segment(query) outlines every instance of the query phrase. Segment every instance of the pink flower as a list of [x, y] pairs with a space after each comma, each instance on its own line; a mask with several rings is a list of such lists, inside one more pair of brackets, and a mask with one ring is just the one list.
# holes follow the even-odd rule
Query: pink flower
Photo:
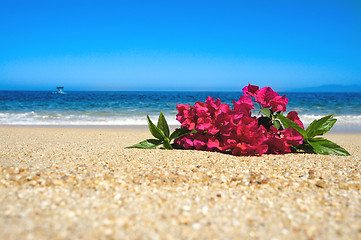
[[194, 149], [193, 136], [193, 134], [189, 134], [191, 135], [184, 136], [180, 138], [175, 139], [175, 141], [174, 142], [179, 145], [184, 147], [185, 149], [189, 150]]
[[258, 123], [257, 119], [250, 117], [244, 116], [241, 120], [240, 124], [237, 126], [237, 130], [236, 130], [238, 137], [241, 141], [245, 141], [249, 142], [251, 137], [258, 128]]
[[181, 123], [181, 127], [184, 127], [191, 130], [195, 128], [195, 124], [194, 119], [195, 121], [194, 107], [190, 107], [188, 104], [182, 105], [184, 104], [177, 104], [178, 113], [177, 116], [177, 120]]
[[198, 133], [196, 133], [193, 135], [194, 139], [193, 141], [195, 149], [198, 150], [206, 150], [207, 148], [207, 144], [208, 140], [207, 137], [202, 134]]
[[287, 114], [287, 118], [288, 118], [298, 124], [298, 126], [299, 126], [304, 129], [304, 126], [298, 115], [299, 114], [295, 111], [292, 111]]
[[178, 109], [177, 120], [181, 123], [183, 123], [184, 120], [188, 118], [189, 118], [190, 113], [192, 115], [193, 115], [190, 110], [190, 108], [188, 104], [178, 104], [177, 102], [177, 111]]
[[286, 111], [286, 106], [288, 102], [288, 97], [287, 99], [285, 94], [284, 96], [276, 96], [270, 101], [270, 105], [272, 108], [273, 112], [282, 111]]
[[277, 96], [279, 96], [279, 94], [275, 92], [269, 87], [264, 87], [257, 92], [256, 99], [255, 101], [261, 104], [263, 106], [261, 107], [267, 108], [271, 107], [271, 100], [275, 98]]
[[205, 102], [209, 112], [213, 114], [217, 114], [216, 113], [219, 109], [221, 105], [221, 102], [219, 98], [218, 97], [216, 101], [214, 101], [214, 98], [210, 97], [208, 97]]
[[196, 129], [202, 131], [208, 130], [207, 129], [212, 127], [212, 120], [210, 118], [206, 118], [200, 117], [202, 118], [198, 118], [196, 124]]
[[259, 87], [254, 85], [248, 84], [248, 86], [244, 87], [242, 90], [244, 95], [246, 96], [250, 95], [249, 96], [255, 97], [257, 93], [257, 92], [259, 89]]
[[297, 146], [302, 144], [303, 142], [303, 137], [297, 130], [289, 128], [286, 129], [281, 132], [283, 133], [283, 137], [287, 144], [294, 146]]
[[222, 148], [222, 152], [228, 152], [228, 151], [233, 149], [237, 144], [236, 138], [237, 140], [237, 135], [235, 133], [231, 132], [228, 136], [224, 135], [221, 135], [220, 137], [220, 141]]
[[242, 113], [246, 115], [246, 116], [250, 116], [251, 114], [251, 110], [255, 108], [252, 100], [251, 97], [247, 96], [241, 96], [239, 100], [237, 102], [233, 101], [234, 111], [236, 111], [238, 113]]
[[219, 110], [219, 114], [224, 113], [228, 114], [229, 113], [231, 112], [231, 109], [229, 105], [224, 103], [223, 103], [221, 104], [220, 105]]
[[283, 154], [291, 152], [290, 147], [290, 146], [283, 138], [283, 133], [284, 132], [280, 131], [273, 126], [271, 126], [267, 134], [268, 136], [268, 138], [265, 143], [269, 146], [268, 147], [267, 153], [272, 154]]
[[268, 139], [266, 142], [268, 149], [267, 153], [270, 154], [275, 154], [279, 155], [280, 154], [290, 153], [291, 152], [290, 147], [290, 145], [289, 145], [279, 137], [278, 136], [274, 136], [274, 137]]
[[200, 117], [207, 117], [211, 114], [208, 111], [208, 109], [205, 103], [200, 102], [196, 102], [194, 106], [196, 113], [197, 116]]
[[231, 115], [227, 113], [222, 113], [218, 115], [215, 121], [215, 127], [221, 131], [219, 133], [222, 135], [229, 135], [233, 126], [231, 123]]
[[[301, 134], [294, 129], [288, 128], [284, 130], [279, 130], [274, 127], [270, 118], [270, 125], [262, 124], [262, 120], [269, 118], [262, 116], [255, 117], [251, 115], [251, 110], [255, 108], [251, 96], [255, 97], [255, 101], [261, 104], [262, 108], [270, 108], [272, 113], [280, 111], [286, 111], [286, 107], [288, 100], [285, 95], [281, 96], [268, 87], [260, 89], [256, 86], [250, 84], [243, 89], [244, 95], [240, 97], [238, 101], [233, 101], [233, 111], [228, 104], [221, 103], [220, 99], [214, 100], [214, 98], [208, 97], [205, 102], [196, 102], [193, 106], [177, 104], [178, 113], [177, 118], [181, 125], [189, 130], [196, 129], [197, 133], [186, 135], [175, 140], [175, 142], [186, 149], [193, 149], [211, 151], [216, 151], [238, 155], [261, 155], [265, 153], [278, 154], [283, 154], [291, 152], [291, 146], [297, 146], [303, 143], [303, 138]], [[297, 112], [292, 111], [286, 116], [303, 128], [303, 125], [298, 116]]]
[[208, 117], [209, 118], [198, 118], [197, 120], [196, 129], [200, 131], [207, 131], [212, 134], [215, 134], [220, 131], [219, 130], [214, 123], [214, 119], [213, 121], [212, 118]]
[[208, 136], [207, 149], [207, 150], [212, 151], [219, 151], [221, 150], [220, 143], [219, 139], [218, 139], [214, 136]]
[[261, 155], [266, 152], [268, 148], [266, 144], [263, 143], [267, 140], [266, 133], [267, 135], [267, 130], [262, 126], [258, 126], [257, 118], [244, 116], [238, 126], [236, 131], [237, 135], [236, 141], [238, 142], [234, 149], [232, 153], [236, 155], [254, 155], [258, 154]]
[[232, 150], [232, 154], [237, 156], [244, 155], [255, 155], [255, 147], [251, 146], [248, 144], [244, 142], [236, 144], [235, 148]]

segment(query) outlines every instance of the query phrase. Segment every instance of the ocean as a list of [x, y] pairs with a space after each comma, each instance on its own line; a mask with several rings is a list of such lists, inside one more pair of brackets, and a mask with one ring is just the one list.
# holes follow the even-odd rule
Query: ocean
[[[0, 91], [0, 125], [53, 126], [81, 126], [119, 128], [143, 127], [147, 125], [146, 114], [156, 121], [160, 111], [164, 113], [169, 124], [175, 127], [180, 126], [176, 120], [177, 108], [177, 103], [194, 105], [196, 101], [204, 101], [209, 96], [218, 98], [225, 103], [232, 104], [233, 100], [237, 101], [242, 94], [241, 92], [150, 92], [110, 91], [106, 92], [90, 91], [71, 91], [64, 95], [54, 93], [50, 91]], [[286, 112], [294, 110], [298, 112], [306, 126], [314, 120], [326, 115], [334, 113], [338, 120], [333, 131], [350, 132], [361, 132], [361, 93], [302, 93], [284, 92], [289, 100]]]

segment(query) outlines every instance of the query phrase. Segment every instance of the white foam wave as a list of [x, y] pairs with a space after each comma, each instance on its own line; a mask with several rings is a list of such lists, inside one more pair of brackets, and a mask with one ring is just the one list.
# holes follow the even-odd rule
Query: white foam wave
[[[333, 117], [337, 119], [337, 124], [350, 125], [361, 125], [361, 115], [336, 115]], [[326, 115], [301, 115], [299, 116], [301, 120], [305, 125], [309, 125], [312, 121], [319, 119], [325, 116]]]
[[[87, 113], [83, 114], [45, 113], [37, 113], [32, 111], [30, 112], [0, 112], [0, 125], [72, 125], [77, 126], [84, 125], [97, 126], [95, 125], [116, 126], [147, 126], [146, 115], [130, 115], [104, 114], [99, 114], [97, 113], [93, 114]], [[338, 115], [334, 117], [338, 120], [334, 128], [340, 128], [361, 129], [361, 115]], [[302, 115], [301, 113], [300, 117], [306, 127], [314, 120], [324, 117], [323, 115]], [[165, 116], [169, 125], [178, 126], [180, 125], [175, 116], [170, 114]], [[151, 115], [150, 117], [154, 123], [157, 121], [159, 115]]]
[[[0, 113], [0, 125], [90, 125], [94, 125], [125, 126], [138, 126], [147, 125], [146, 116], [115, 116], [117, 115], [106, 116], [87, 114], [40, 114], [33, 112], [28, 112], [26, 113]], [[179, 125], [179, 122], [176, 121], [175, 116], [165, 116], [169, 125]], [[158, 116], [154, 115], [151, 115], [150, 117], [153, 122], [157, 122]]]

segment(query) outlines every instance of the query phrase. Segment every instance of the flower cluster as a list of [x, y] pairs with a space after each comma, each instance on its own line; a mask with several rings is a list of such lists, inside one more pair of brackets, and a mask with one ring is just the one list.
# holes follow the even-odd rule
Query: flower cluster
[[[272, 118], [277, 114], [280, 114], [285, 111], [288, 100], [285, 95], [281, 96], [269, 87], [260, 88], [250, 84], [243, 89], [243, 94], [238, 101], [233, 101], [233, 108], [227, 104], [221, 103], [220, 99], [216, 99], [208, 97], [205, 102], [197, 102], [192, 106], [185, 104], [177, 104], [178, 113], [177, 120], [181, 123], [181, 127], [190, 130], [196, 130], [197, 132], [176, 139], [175, 143], [187, 149], [193, 149], [211, 151], [215, 151], [237, 155], [261, 155], [266, 153], [279, 154], [290, 153], [293, 148], [303, 143], [303, 136], [296, 130], [292, 128], [288, 128], [284, 129], [281, 124], [275, 124], [276, 120]], [[257, 116], [252, 116], [251, 110], [255, 109], [254, 102], [258, 103], [261, 109], [269, 109], [271, 116], [265, 116], [261, 114]], [[299, 127], [304, 128], [302, 123], [298, 116], [297, 112], [292, 111], [287, 114], [287, 118], [298, 124]]]

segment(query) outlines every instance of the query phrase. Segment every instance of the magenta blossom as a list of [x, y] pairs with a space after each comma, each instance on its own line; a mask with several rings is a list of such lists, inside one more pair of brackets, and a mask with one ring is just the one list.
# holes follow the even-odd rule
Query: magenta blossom
[[244, 92], [242, 93], [246, 96], [249, 96], [256, 97], [257, 92], [259, 89], [259, 87], [254, 85], [248, 84], [248, 86], [244, 87], [242, 91]]
[[299, 126], [304, 129], [304, 126], [298, 115], [299, 114], [295, 111], [292, 111], [287, 114], [287, 118], [288, 118], [293, 121]]
[[[288, 100], [285, 95], [281, 96], [268, 87], [260, 89], [256, 86], [250, 84], [243, 89], [244, 95], [240, 97], [238, 101], [233, 101], [233, 109], [227, 104], [221, 103], [220, 99], [216, 99], [208, 97], [205, 102], [196, 102], [194, 106], [177, 104], [178, 113], [176, 118], [181, 124], [181, 126], [191, 130], [195, 129], [198, 133], [189, 134], [176, 139], [175, 142], [186, 149], [192, 149], [210, 151], [215, 151], [237, 155], [261, 155], [266, 153], [277, 154], [283, 154], [292, 152], [292, 146], [297, 146], [303, 143], [303, 137], [299, 132], [293, 129], [289, 128], [282, 130], [282, 126], [279, 130], [273, 126], [270, 118], [270, 126], [266, 128], [259, 122], [260, 118], [268, 118], [261, 115], [256, 116], [252, 116], [251, 110], [256, 108], [255, 107], [251, 97], [255, 97], [255, 102], [260, 103], [262, 107], [271, 109], [272, 113], [281, 111], [285, 111]], [[303, 125], [299, 118], [297, 113], [293, 111], [286, 116], [303, 128]]]
[[279, 94], [275, 92], [269, 87], [265, 87], [261, 89], [257, 92], [257, 93], [255, 101], [259, 103], [260, 103], [263, 108], [267, 108], [271, 107], [271, 100], [272, 100], [277, 96], [279, 96]]
[[246, 116], [250, 116], [251, 114], [251, 110], [255, 108], [252, 100], [251, 97], [247, 96], [241, 96], [239, 100], [237, 102], [233, 101], [234, 111], [244, 114]]
[[301, 145], [303, 142], [303, 137], [297, 130], [289, 128], [286, 129], [281, 131], [283, 135], [284, 141], [288, 143], [289, 145], [296, 146]]
[[285, 95], [283, 96], [277, 96], [273, 98], [270, 102], [271, 110], [272, 108], [273, 112], [282, 111], [286, 111], [286, 106], [288, 102], [288, 97], [287, 99]]

